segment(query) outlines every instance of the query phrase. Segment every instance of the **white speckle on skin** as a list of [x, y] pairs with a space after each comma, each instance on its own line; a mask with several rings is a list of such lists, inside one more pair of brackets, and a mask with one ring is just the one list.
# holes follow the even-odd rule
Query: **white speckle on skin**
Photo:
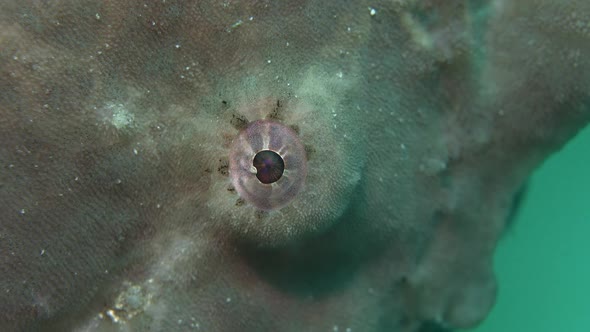
[[123, 104], [108, 104], [104, 109], [104, 111], [111, 114], [110, 119], [107, 119], [115, 128], [120, 129], [129, 127], [133, 126], [135, 118], [133, 114], [128, 111]]
[[419, 169], [424, 173], [428, 175], [434, 175], [438, 174], [443, 171], [447, 168], [447, 165], [445, 161], [437, 158], [428, 158], [424, 160], [424, 162], [420, 164]]
[[95, 16], [97, 20], [100, 20], [101, 18], [100, 14], [98, 13], [96, 13]]
[[371, 16], [375, 16], [377, 12], [375, 8], [371, 7], [368, 7], [369, 12]]
[[120, 320], [120, 318], [115, 314], [114, 310], [110, 309], [106, 311], [107, 316], [111, 318], [111, 319], [114, 323], [118, 323]]
[[226, 303], [230, 303], [232, 299], [229, 297], [226, 298]]
[[235, 22], [235, 23], [231, 25], [231, 29], [234, 29], [241, 25], [243, 22], [240, 18], [239, 20]]
[[40, 254], [42, 257], [45, 253], [45, 249], [42, 249], [40, 253]]
[[22, 209], [18, 212], [22, 215], [24, 215], [26, 212], [26, 210], [24, 209]]

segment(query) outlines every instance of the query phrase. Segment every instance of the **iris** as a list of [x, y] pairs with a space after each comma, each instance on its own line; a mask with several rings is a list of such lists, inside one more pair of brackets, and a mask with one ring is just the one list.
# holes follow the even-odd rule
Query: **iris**
[[263, 150], [256, 154], [253, 161], [253, 165], [257, 170], [256, 176], [261, 183], [268, 184], [273, 183], [279, 180], [282, 176], [284, 171], [285, 165], [283, 160], [280, 155], [273, 151], [269, 150]]

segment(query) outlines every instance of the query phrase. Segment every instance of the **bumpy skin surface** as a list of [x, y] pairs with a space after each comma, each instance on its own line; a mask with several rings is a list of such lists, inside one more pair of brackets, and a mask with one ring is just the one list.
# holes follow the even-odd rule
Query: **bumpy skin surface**
[[[0, 326], [6, 331], [434, 331], [438, 326], [469, 327], [481, 321], [493, 305], [496, 289], [491, 263], [494, 248], [503, 231], [514, 195], [536, 165], [571, 138], [590, 119], [590, 4], [586, 1], [302, 1], [14, 1], [0, 3]], [[231, 143], [246, 123], [268, 117], [296, 130], [308, 154], [306, 183], [295, 199], [282, 209], [262, 212], [240, 199], [232, 188], [227, 168]]]

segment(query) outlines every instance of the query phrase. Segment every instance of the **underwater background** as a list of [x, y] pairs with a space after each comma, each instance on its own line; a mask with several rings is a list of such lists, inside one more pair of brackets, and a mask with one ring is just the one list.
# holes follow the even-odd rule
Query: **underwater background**
[[533, 175], [529, 183], [529, 187], [513, 226], [499, 243], [495, 258], [495, 269], [499, 284], [499, 293], [496, 305], [486, 320], [475, 332], [511, 332], [515, 331], [548, 332], [590, 332], [590, 260], [588, 256], [590, 249], [588, 238], [590, 234], [590, 171], [590, 127], [582, 131], [559, 152], [550, 157]]

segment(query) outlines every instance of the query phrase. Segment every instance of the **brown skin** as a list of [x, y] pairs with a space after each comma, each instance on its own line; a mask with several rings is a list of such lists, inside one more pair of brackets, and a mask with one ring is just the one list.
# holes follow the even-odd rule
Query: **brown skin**
[[[71, 0], [51, 2], [4, 1], [0, 6], [0, 278], [0, 325], [10, 330], [168, 331], [179, 330], [235, 331], [418, 331], [429, 320], [448, 327], [470, 327], [483, 320], [493, 304], [497, 288], [491, 265], [494, 249], [506, 226], [516, 192], [536, 166], [571, 137], [590, 120], [590, 16], [590, 5], [581, 0], [562, 5], [548, 1], [495, 2], [468, 6], [459, 1], [352, 1], [218, 2], [214, 1], [104, 2]], [[295, 199], [282, 209], [259, 211], [236, 193], [227, 174], [231, 142], [249, 122], [267, 118], [295, 129], [307, 153], [307, 180]]]

